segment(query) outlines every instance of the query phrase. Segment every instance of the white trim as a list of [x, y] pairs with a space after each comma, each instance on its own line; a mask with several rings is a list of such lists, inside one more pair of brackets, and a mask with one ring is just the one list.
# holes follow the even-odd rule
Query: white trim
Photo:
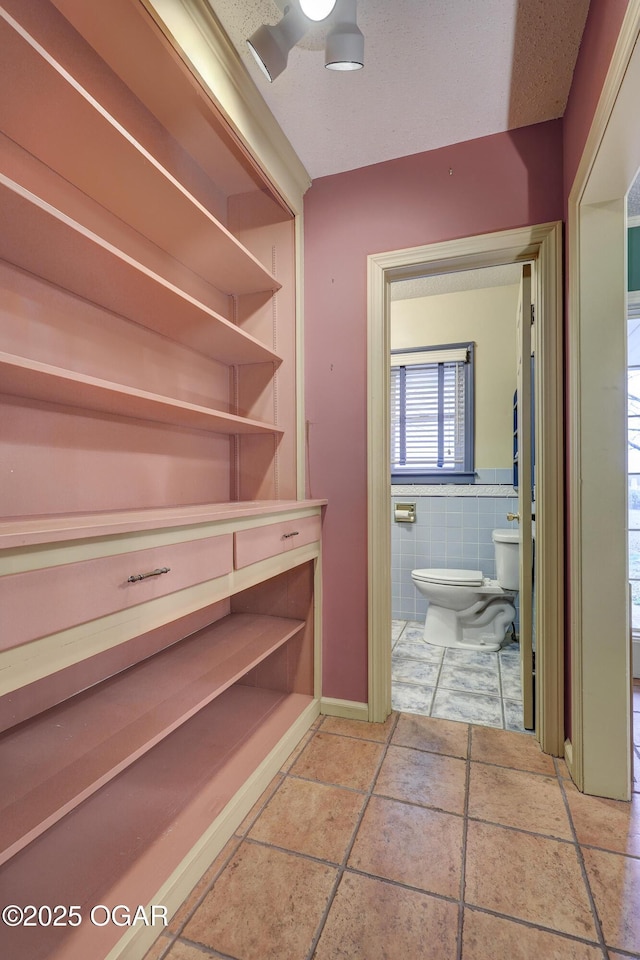
[[635, 679], [640, 679], [640, 637], [638, 638], [634, 637], [632, 641], [632, 677]]
[[327, 716], [340, 717], [338, 718], [366, 721], [369, 719], [369, 706], [365, 703], [324, 697], [321, 701], [320, 713]]
[[[588, 793], [628, 800], [631, 787], [630, 709], [630, 650], [626, 581], [627, 553], [620, 545], [627, 541], [626, 478], [617, 465], [626, 461], [625, 415], [627, 398], [620, 395], [626, 361], [625, 287], [626, 193], [636, 174], [640, 157], [640, 134], [636, 114], [640, 51], [634, 52], [640, 27], [640, 0], [630, 0], [569, 199], [568, 261], [569, 265], [568, 369], [570, 390], [569, 413], [569, 517], [570, 618], [572, 657], [572, 775], [578, 787]], [[602, 543], [614, 546], [603, 559]], [[600, 441], [605, 436], [609, 455], [604, 455]], [[606, 494], [606, 524], [603, 519], [603, 494]], [[618, 315], [622, 320], [615, 325], [609, 321]], [[601, 640], [607, 635], [606, 655]]]
[[198, 77], [223, 114], [230, 127], [237, 133], [274, 187], [287, 203], [294, 213], [302, 213], [302, 199], [311, 182], [309, 175], [264, 100], [211, 8], [207, 0], [142, 0], [174, 45], [183, 52], [194, 75]]
[[[368, 419], [369, 719], [382, 722], [391, 711], [390, 642], [391, 605], [390, 544], [392, 486], [389, 477], [389, 285], [394, 280], [510, 263], [536, 261], [538, 318], [535, 325], [537, 373], [541, 387], [536, 391], [539, 428], [536, 432], [537, 492], [540, 516], [537, 521], [537, 554], [541, 572], [536, 597], [539, 657], [542, 682], [538, 684], [539, 725], [537, 734], [544, 751], [560, 755], [564, 749], [563, 718], [564, 557], [563, 550], [563, 442], [561, 289], [561, 224], [551, 223], [379, 254], [368, 257]], [[550, 696], [539, 697], [539, 688], [552, 690]]]

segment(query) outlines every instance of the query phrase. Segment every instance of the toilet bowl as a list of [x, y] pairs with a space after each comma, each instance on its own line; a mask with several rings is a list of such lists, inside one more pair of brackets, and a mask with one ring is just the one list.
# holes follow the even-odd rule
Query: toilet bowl
[[491, 651], [498, 651], [510, 638], [510, 628], [516, 616], [514, 603], [519, 584], [519, 534], [517, 529], [493, 530], [492, 536], [496, 560], [497, 579], [485, 578], [480, 570], [440, 569], [427, 568], [413, 570], [411, 576], [418, 591], [429, 601], [424, 630], [424, 640], [434, 645]]

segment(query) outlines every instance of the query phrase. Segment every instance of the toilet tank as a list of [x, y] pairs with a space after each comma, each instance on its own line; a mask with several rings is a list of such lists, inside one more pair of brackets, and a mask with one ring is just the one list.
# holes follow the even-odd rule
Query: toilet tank
[[496, 569], [496, 577], [500, 586], [507, 590], [519, 590], [519, 531], [516, 527], [509, 529], [497, 529], [492, 531], [492, 538], [494, 545]]

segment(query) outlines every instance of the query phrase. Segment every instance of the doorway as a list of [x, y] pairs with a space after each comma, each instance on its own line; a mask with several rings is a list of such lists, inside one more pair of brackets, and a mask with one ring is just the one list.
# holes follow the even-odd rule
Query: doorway
[[[526, 425], [531, 424], [530, 392], [515, 405], [520, 348], [530, 329], [530, 307], [524, 329], [519, 322], [523, 267], [519, 262], [390, 283], [392, 509], [391, 536], [392, 601], [392, 705], [395, 710], [524, 732], [523, 673], [527, 673], [527, 728], [533, 725], [531, 704], [532, 676], [530, 661], [523, 672], [520, 651], [528, 651], [527, 642], [520, 646], [522, 596], [516, 564], [513, 594], [489, 595], [482, 627], [467, 627], [466, 641], [477, 649], [451, 645], [448, 633], [449, 614], [432, 609], [425, 635], [426, 598], [412, 581], [412, 570], [447, 571], [445, 577], [496, 579], [496, 548], [511, 555], [512, 547], [494, 546], [493, 531], [510, 529], [509, 535], [518, 536], [519, 506], [517, 493], [519, 457], [514, 432], [516, 415]], [[532, 584], [530, 577], [523, 621], [530, 622]]]
[[630, 799], [632, 760], [631, 711], [631, 657], [627, 541], [627, 385], [626, 196], [640, 168], [640, 126], [637, 121], [637, 92], [640, 87], [640, 3], [634, 0], [629, 6], [569, 199], [569, 352], [568, 357], [570, 430], [568, 503], [572, 680], [571, 689], [571, 733], [566, 755], [575, 784], [587, 793], [619, 799]]
[[564, 630], [563, 585], [562, 383], [561, 298], [561, 225], [553, 223], [371, 256], [368, 262], [368, 463], [369, 485], [368, 521], [369, 543], [369, 719], [382, 721], [391, 710], [390, 504], [389, 461], [389, 349], [390, 284], [394, 281], [512, 263], [535, 262], [536, 301], [540, 308], [535, 331], [537, 355], [535, 401], [537, 429], [537, 568], [536, 617], [541, 641], [538, 646], [536, 709], [538, 719], [536, 735], [545, 751], [559, 756], [563, 749], [563, 699], [564, 655], [562, 639]]

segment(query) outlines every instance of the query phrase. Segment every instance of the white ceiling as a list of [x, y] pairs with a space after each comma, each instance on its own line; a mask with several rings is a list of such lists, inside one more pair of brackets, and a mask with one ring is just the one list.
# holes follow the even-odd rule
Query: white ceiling
[[345, 74], [324, 69], [324, 40], [331, 20], [315, 25], [289, 55], [287, 70], [271, 84], [261, 74], [247, 49], [246, 40], [262, 23], [276, 24], [282, 15], [276, 0], [208, 0], [312, 179], [563, 116], [590, 0], [358, 0], [358, 24], [365, 37], [365, 69]]

